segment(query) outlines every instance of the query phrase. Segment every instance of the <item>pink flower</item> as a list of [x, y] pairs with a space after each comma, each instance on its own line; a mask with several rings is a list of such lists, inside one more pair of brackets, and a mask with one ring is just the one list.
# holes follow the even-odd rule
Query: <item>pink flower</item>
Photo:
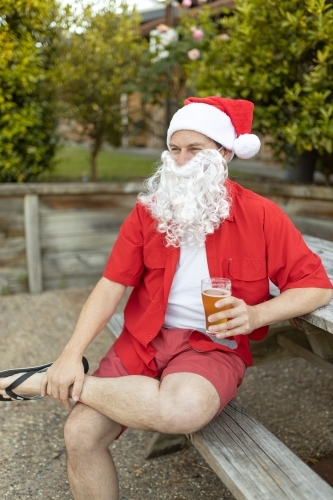
[[201, 29], [195, 28], [193, 31], [192, 35], [194, 40], [198, 41], [202, 40], [204, 36], [204, 32]]
[[182, 6], [187, 7], [191, 7], [192, 3], [192, 0], [182, 0]]
[[197, 60], [200, 56], [200, 51], [198, 49], [194, 48], [189, 51], [187, 55], [188, 55], [189, 59], [193, 61]]

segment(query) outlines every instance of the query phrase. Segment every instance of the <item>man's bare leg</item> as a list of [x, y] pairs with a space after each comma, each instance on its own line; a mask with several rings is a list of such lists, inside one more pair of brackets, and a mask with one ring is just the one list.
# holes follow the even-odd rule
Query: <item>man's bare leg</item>
[[65, 426], [65, 439], [67, 450], [67, 467], [68, 477], [72, 492], [75, 500], [118, 500], [119, 494], [118, 479], [112, 457], [108, 448], [114, 439], [118, 436], [121, 431], [121, 425], [112, 421], [95, 410], [82, 404], [75, 406], [69, 417]]
[[[166, 376], [162, 382], [143, 376], [127, 376], [116, 378], [101, 378], [86, 376], [81, 394], [80, 401], [86, 405], [96, 410], [115, 422], [119, 422], [128, 427], [144, 430], [152, 430], [169, 433], [182, 433], [186, 434], [194, 432], [202, 427], [216, 415], [220, 403], [217, 391], [209, 381], [199, 375], [191, 373], [177, 373]], [[40, 387], [43, 374], [38, 373], [29, 378], [15, 390], [23, 396], [40, 394]], [[8, 386], [12, 377], [0, 379], [0, 394], [5, 394], [3, 388]]]
[[219, 408], [220, 402], [217, 391], [209, 381], [199, 375], [191, 373], [175, 373], [165, 377], [162, 382], [144, 376], [127, 376], [111, 379], [86, 376], [81, 395], [80, 401], [98, 411], [113, 420], [119, 422], [128, 427], [143, 430], [150, 430], [168, 433], [180, 433], [187, 434], [197, 431], [210, 421], [216, 414]]
[[[80, 401], [85, 404], [74, 407], [65, 427], [65, 437], [68, 460], [68, 473], [75, 500], [118, 500], [118, 480], [108, 446], [119, 433], [121, 428], [116, 422], [121, 422], [124, 426], [145, 430], [151, 430], [169, 433], [178, 433], [189, 434], [201, 428], [215, 416], [219, 408], [220, 403], [217, 391], [209, 381], [198, 375], [190, 373], [179, 373], [166, 376], [162, 382], [143, 376], [128, 376], [116, 378], [101, 378], [86, 376]], [[16, 389], [19, 394], [29, 396], [40, 394], [40, 390], [43, 374], [36, 374], [28, 379]], [[6, 379], [0, 379], [0, 393], [4, 394], [3, 388], [7, 386]]]

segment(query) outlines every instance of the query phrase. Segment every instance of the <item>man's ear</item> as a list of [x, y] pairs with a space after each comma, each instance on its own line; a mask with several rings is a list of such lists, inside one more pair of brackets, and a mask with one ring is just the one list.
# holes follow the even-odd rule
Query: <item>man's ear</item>
[[223, 157], [228, 164], [231, 160], [233, 156], [233, 152], [232, 151], [225, 148], [223, 148], [223, 150], [221, 152]]

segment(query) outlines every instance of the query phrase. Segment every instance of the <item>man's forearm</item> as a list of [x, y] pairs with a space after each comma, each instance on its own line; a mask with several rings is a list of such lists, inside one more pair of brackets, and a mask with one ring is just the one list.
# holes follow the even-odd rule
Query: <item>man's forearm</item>
[[64, 349], [69, 352], [75, 352], [75, 354], [82, 356], [87, 347], [91, 342], [105, 326], [114, 312], [125, 292], [126, 286], [110, 281], [105, 278], [101, 278], [87, 300], [83, 307], [71, 338]]
[[232, 308], [223, 310], [214, 314], [209, 317], [209, 322], [215, 322], [223, 320], [228, 321], [209, 327], [209, 331], [216, 332], [218, 338], [225, 338], [235, 335], [242, 335], [251, 333], [255, 329], [306, 314], [324, 305], [328, 304], [332, 297], [332, 290], [328, 289], [308, 288], [299, 288], [297, 289], [289, 289], [272, 299], [257, 305], [249, 306], [241, 299], [231, 296], [224, 298], [216, 303], [217, 309], [228, 306]]
[[288, 289], [276, 297], [264, 303], [253, 306], [253, 310], [255, 314], [256, 318], [255, 317], [256, 328], [267, 325], [269, 325], [309, 313], [322, 306], [328, 304], [332, 297], [332, 290], [327, 289], [309, 288]]

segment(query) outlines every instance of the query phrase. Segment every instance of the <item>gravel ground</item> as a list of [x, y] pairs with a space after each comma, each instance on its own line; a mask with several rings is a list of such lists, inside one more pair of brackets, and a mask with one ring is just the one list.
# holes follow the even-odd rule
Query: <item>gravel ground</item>
[[[300, 456], [313, 462], [318, 456], [329, 455], [333, 453], [333, 429], [331, 424], [333, 412], [332, 377], [302, 360], [298, 359], [250, 368], [239, 392], [238, 400], [284, 443]], [[13, 500], [40, 499], [46, 500], [63, 499], [72, 499], [65, 471], [65, 454], [62, 428], [68, 411], [49, 398], [42, 401], [2, 403], [0, 409], [0, 498]], [[0, 327], [1, 349], [0, 370], [22, 366], [29, 366], [55, 360], [71, 333], [80, 310], [90, 291], [88, 287], [53, 291], [35, 295], [22, 294], [0, 298]], [[129, 429], [112, 447], [121, 485], [121, 500], [136, 500], [144, 498], [148, 500], [183, 500], [204, 499], [221, 500], [234, 498], [191, 445], [181, 452], [151, 460], [145, 460], [144, 453], [150, 434]], [[110, 334], [105, 329], [86, 351], [92, 371], [110, 344]]]

